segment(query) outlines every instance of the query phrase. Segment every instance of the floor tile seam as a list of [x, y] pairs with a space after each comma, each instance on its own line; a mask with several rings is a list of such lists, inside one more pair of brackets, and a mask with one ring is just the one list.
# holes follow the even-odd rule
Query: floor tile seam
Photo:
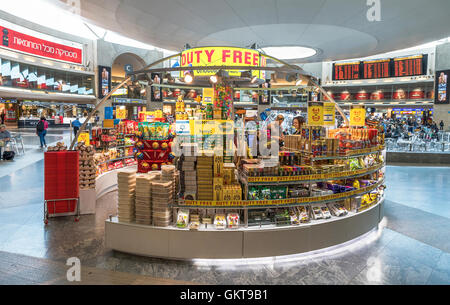
[[450, 253], [448, 250], [442, 249], [440, 248], [423, 241], [419, 240], [415, 238], [414, 237], [402, 232], [396, 230], [395, 228], [389, 227], [389, 225], [388, 224], [387, 228], [405, 236], [409, 238], [413, 239], [417, 242], [428, 246], [433, 248], [434, 249], [441, 251], [441, 252]]
[[420, 211], [423, 214], [429, 214], [433, 216], [438, 216], [436, 217], [443, 218], [450, 223], [450, 218], [445, 216], [444, 216], [434, 213], [418, 208], [409, 206], [405, 204], [401, 203], [391, 200], [388, 199], [388, 201], [398, 205], [400, 205], [409, 209]]
[[435, 271], [437, 272], [440, 271], [436, 269], [437, 265], [441, 258], [444, 254], [444, 252], [443, 250], [439, 257], [436, 261], [436, 262], [430, 274], [427, 278], [426, 282], [427, 286], [430, 281], [432, 276]]

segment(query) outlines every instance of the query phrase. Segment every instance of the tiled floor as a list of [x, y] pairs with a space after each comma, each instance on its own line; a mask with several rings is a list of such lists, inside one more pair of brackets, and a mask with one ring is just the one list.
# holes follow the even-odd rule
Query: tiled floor
[[[14, 256], [26, 265], [33, 259], [43, 259], [46, 263], [32, 275], [30, 269], [25, 268], [20, 277], [0, 272], [0, 283], [32, 283], [41, 281], [45, 283], [64, 283], [64, 279], [44, 275], [48, 273], [55, 274], [69, 257], [78, 257], [84, 267], [101, 272], [117, 272], [125, 282], [124, 274], [129, 274], [129, 281], [136, 284], [136, 276], [145, 276], [152, 279], [164, 279], [203, 284], [450, 284], [450, 201], [446, 193], [450, 176], [450, 167], [403, 167], [391, 166], [387, 168], [387, 198], [385, 206], [386, 226], [378, 237], [332, 255], [302, 258], [291, 261], [274, 259], [258, 264], [247, 261], [231, 264], [209, 264], [202, 262], [169, 261], [161, 259], [134, 256], [109, 250], [104, 247], [104, 220], [111, 214], [115, 213], [116, 193], [109, 193], [98, 201], [96, 215], [82, 216], [79, 222], [74, 222], [73, 217], [53, 218], [48, 226], [43, 226], [43, 161], [41, 160], [3, 175], [3, 163], [0, 168], [0, 270], [9, 270], [7, 265]], [[113, 275], [99, 276], [97, 283], [117, 283]], [[49, 282], [43, 280], [50, 277]]]

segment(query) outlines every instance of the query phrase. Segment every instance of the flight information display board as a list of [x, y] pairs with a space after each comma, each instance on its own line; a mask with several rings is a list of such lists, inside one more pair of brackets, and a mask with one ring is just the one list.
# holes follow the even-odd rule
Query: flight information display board
[[415, 76], [420, 75], [426, 74], [426, 56], [418, 55], [419, 56], [414, 56], [399, 58], [393, 58], [393, 77]]
[[391, 60], [389, 59], [381, 59], [383, 60], [364, 61], [363, 64], [363, 79], [370, 79], [387, 78], [391, 76], [390, 73], [390, 64]]
[[333, 80], [356, 80], [360, 79], [360, 62], [355, 62], [353, 63], [337, 63], [333, 64]]

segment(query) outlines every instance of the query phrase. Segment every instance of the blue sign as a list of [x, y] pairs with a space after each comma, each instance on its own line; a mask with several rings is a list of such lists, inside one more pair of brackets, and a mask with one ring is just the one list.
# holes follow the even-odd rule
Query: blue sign
[[133, 66], [130, 64], [126, 64], [124, 67], [124, 72], [125, 70], [126, 74], [132, 73], [133, 71]]
[[105, 119], [113, 119], [113, 107], [105, 107]]

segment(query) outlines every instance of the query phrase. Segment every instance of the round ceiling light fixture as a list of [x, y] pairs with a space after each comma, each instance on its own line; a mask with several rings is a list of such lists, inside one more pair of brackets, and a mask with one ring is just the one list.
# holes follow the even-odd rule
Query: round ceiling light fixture
[[316, 55], [317, 51], [314, 48], [295, 46], [278, 46], [274, 47], [270, 47], [260, 48], [266, 54], [281, 60], [297, 59], [306, 58]]

